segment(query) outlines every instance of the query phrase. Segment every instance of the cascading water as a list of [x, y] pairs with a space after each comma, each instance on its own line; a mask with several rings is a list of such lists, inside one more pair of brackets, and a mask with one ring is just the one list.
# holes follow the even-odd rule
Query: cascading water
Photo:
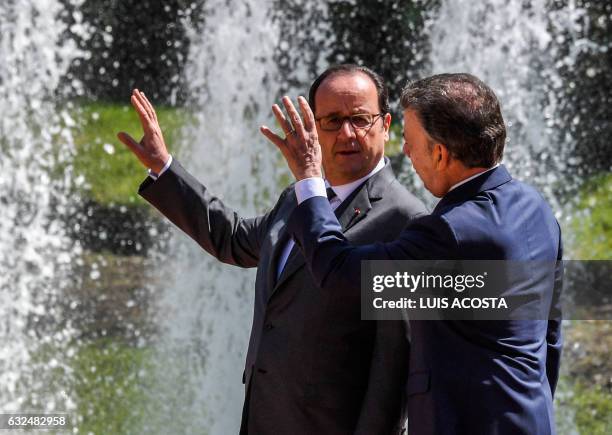
[[[28, 410], [52, 411], [73, 409], [74, 404], [65, 378], [56, 379], [53, 388], [49, 389], [49, 374], [53, 371], [68, 372], [69, 368], [58, 355], [72, 352], [69, 346], [75, 331], [63, 318], [62, 290], [68, 284], [72, 253], [78, 255], [78, 248], [68, 239], [62, 220], [71, 205], [69, 191], [74, 182], [69, 164], [73, 151], [71, 129], [74, 123], [68, 110], [56, 104], [57, 93], [71, 62], [80, 52], [71, 40], [61, 40], [67, 26], [57, 17], [64, 6], [57, 0], [27, 0], [18, 2], [1, 2], [0, 7], [0, 138], [0, 316], [0, 407], [4, 412]], [[76, 13], [75, 24], [80, 24]]]
[[[273, 205], [280, 191], [279, 176], [286, 171], [279, 163], [279, 154], [259, 133], [258, 126], [270, 120], [270, 108], [278, 90], [278, 79], [274, 56], [279, 38], [278, 28], [268, 15], [271, 3], [217, 0], [206, 3], [204, 13], [204, 32], [191, 35], [190, 59], [186, 71], [186, 82], [192, 96], [191, 103], [195, 113], [194, 125], [186, 132], [187, 144], [176, 157], [215, 194], [245, 217], [255, 216]], [[244, 392], [241, 377], [248, 342], [253, 306], [254, 273], [221, 264], [204, 252], [192, 241], [181, 236], [173, 246], [164, 275], [165, 287], [160, 305], [160, 322], [162, 333], [158, 345], [162, 353], [172, 352], [178, 360], [178, 371], [163, 367], [162, 384], [174, 385], [181, 373], [188, 374], [188, 384], [181, 383], [179, 406], [191, 423], [187, 428], [196, 431], [204, 427], [212, 434], [238, 432]]]
[[[586, 17], [586, 10], [576, 7], [574, 0], [553, 11], [546, 0], [524, 1], [491, 0], [483, 2], [443, 0], [431, 15], [427, 27], [431, 47], [430, 70], [425, 75], [447, 72], [466, 72], [474, 74], [494, 89], [501, 101], [508, 132], [503, 162], [514, 176], [536, 186], [548, 200], [565, 231], [564, 236], [566, 247], [571, 244], [571, 211], [560, 197], [575, 189], [580, 181], [576, 167], [581, 163], [574, 155], [575, 142], [564, 127], [559, 107], [567, 86], [558, 70], [561, 65], [573, 65], [580, 50], [570, 50], [569, 55], [562, 55], [565, 44], [575, 47], [588, 47], [592, 45], [581, 36], [580, 22]], [[562, 383], [557, 395], [557, 424], [559, 433], [570, 434], [577, 433], [572, 409], [561, 407], [558, 400], [568, 394]]]
[[572, 59], [559, 59], [559, 48], [567, 42], [554, 32], [568, 29], [570, 37], [578, 38], [576, 28], [585, 11], [574, 6], [574, 2], [556, 11], [551, 11], [547, 0], [536, 0], [531, 2], [496, 0], [475, 2], [461, 1], [442, 1], [438, 9], [431, 16], [426, 31], [429, 35], [431, 48], [430, 61], [431, 73], [454, 72], [469, 72], [480, 78], [495, 90], [502, 103], [502, 108], [508, 128], [508, 142], [503, 161], [515, 175], [537, 186], [553, 204], [559, 218], [562, 209], [556, 195], [565, 189], [558, 184], [563, 178], [563, 184], [574, 185], [576, 180], [570, 180], [571, 168], [580, 162], [572, 157], [574, 144], [571, 138], [558, 135], [562, 129], [558, 107], [565, 84], [555, 66], [560, 60], [571, 63]]

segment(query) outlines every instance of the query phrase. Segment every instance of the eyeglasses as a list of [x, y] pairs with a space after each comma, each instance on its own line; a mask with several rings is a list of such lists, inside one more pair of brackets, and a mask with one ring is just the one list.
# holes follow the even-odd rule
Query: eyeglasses
[[316, 118], [319, 123], [322, 130], [327, 131], [337, 131], [341, 129], [347, 119], [354, 129], [366, 129], [372, 126], [376, 122], [377, 118], [384, 115], [383, 113], [371, 114], [364, 113], [362, 114], [355, 114], [343, 117], [333, 115]]

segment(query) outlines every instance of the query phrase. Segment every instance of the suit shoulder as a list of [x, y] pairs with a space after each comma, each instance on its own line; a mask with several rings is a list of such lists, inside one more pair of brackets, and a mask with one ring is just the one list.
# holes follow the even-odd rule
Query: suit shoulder
[[[517, 208], [521, 208], [526, 211], [531, 210], [535, 217], [549, 221], [556, 221], [552, 208], [542, 193], [533, 186], [518, 180], [514, 179], [504, 185], [500, 186], [499, 196], [503, 195], [509, 198], [508, 202]], [[497, 194], [498, 192], [493, 192], [493, 194]]]
[[423, 202], [419, 199], [396, 179], [394, 179], [386, 188], [383, 199], [386, 205], [409, 218], [415, 218], [427, 215], [429, 212]]

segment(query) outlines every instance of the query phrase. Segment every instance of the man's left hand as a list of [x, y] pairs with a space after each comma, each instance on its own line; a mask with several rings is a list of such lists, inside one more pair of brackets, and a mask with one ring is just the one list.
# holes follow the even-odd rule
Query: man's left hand
[[304, 97], [298, 97], [298, 103], [304, 120], [303, 123], [289, 97], [285, 96], [282, 100], [290, 120], [289, 122], [278, 105], [273, 105], [272, 109], [275, 116], [285, 134], [284, 139], [274, 133], [266, 126], [260, 127], [261, 133], [279, 148], [287, 161], [290, 169], [298, 181], [306, 178], [322, 176], [321, 167], [322, 156], [313, 113]]

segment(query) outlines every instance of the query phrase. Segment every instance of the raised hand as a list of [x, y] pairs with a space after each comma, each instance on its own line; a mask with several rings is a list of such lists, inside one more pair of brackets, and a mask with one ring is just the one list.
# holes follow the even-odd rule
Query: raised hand
[[298, 103], [304, 120], [303, 124], [297, 111], [289, 98], [285, 96], [282, 100], [290, 120], [288, 121], [280, 107], [275, 104], [271, 108], [285, 135], [284, 139], [274, 133], [266, 125], [260, 128], [262, 134], [278, 147], [287, 161], [289, 167], [297, 180], [312, 177], [321, 177], [321, 150], [319, 142], [313, 113], [304, 97], [298, 97]]
[[138, 142], [125, 132], [118, 133], [117, 137], [122, 142], [131, 150], [145, 167], [150, 168], [154, 173], [159, 173], [169, 159], [169, 154], [167, 150], [154, 108], [142, 92], [134, 88], [131, 98], [131, 102], [137, 113], [140, 119], [144, 133], [143, 138]]

